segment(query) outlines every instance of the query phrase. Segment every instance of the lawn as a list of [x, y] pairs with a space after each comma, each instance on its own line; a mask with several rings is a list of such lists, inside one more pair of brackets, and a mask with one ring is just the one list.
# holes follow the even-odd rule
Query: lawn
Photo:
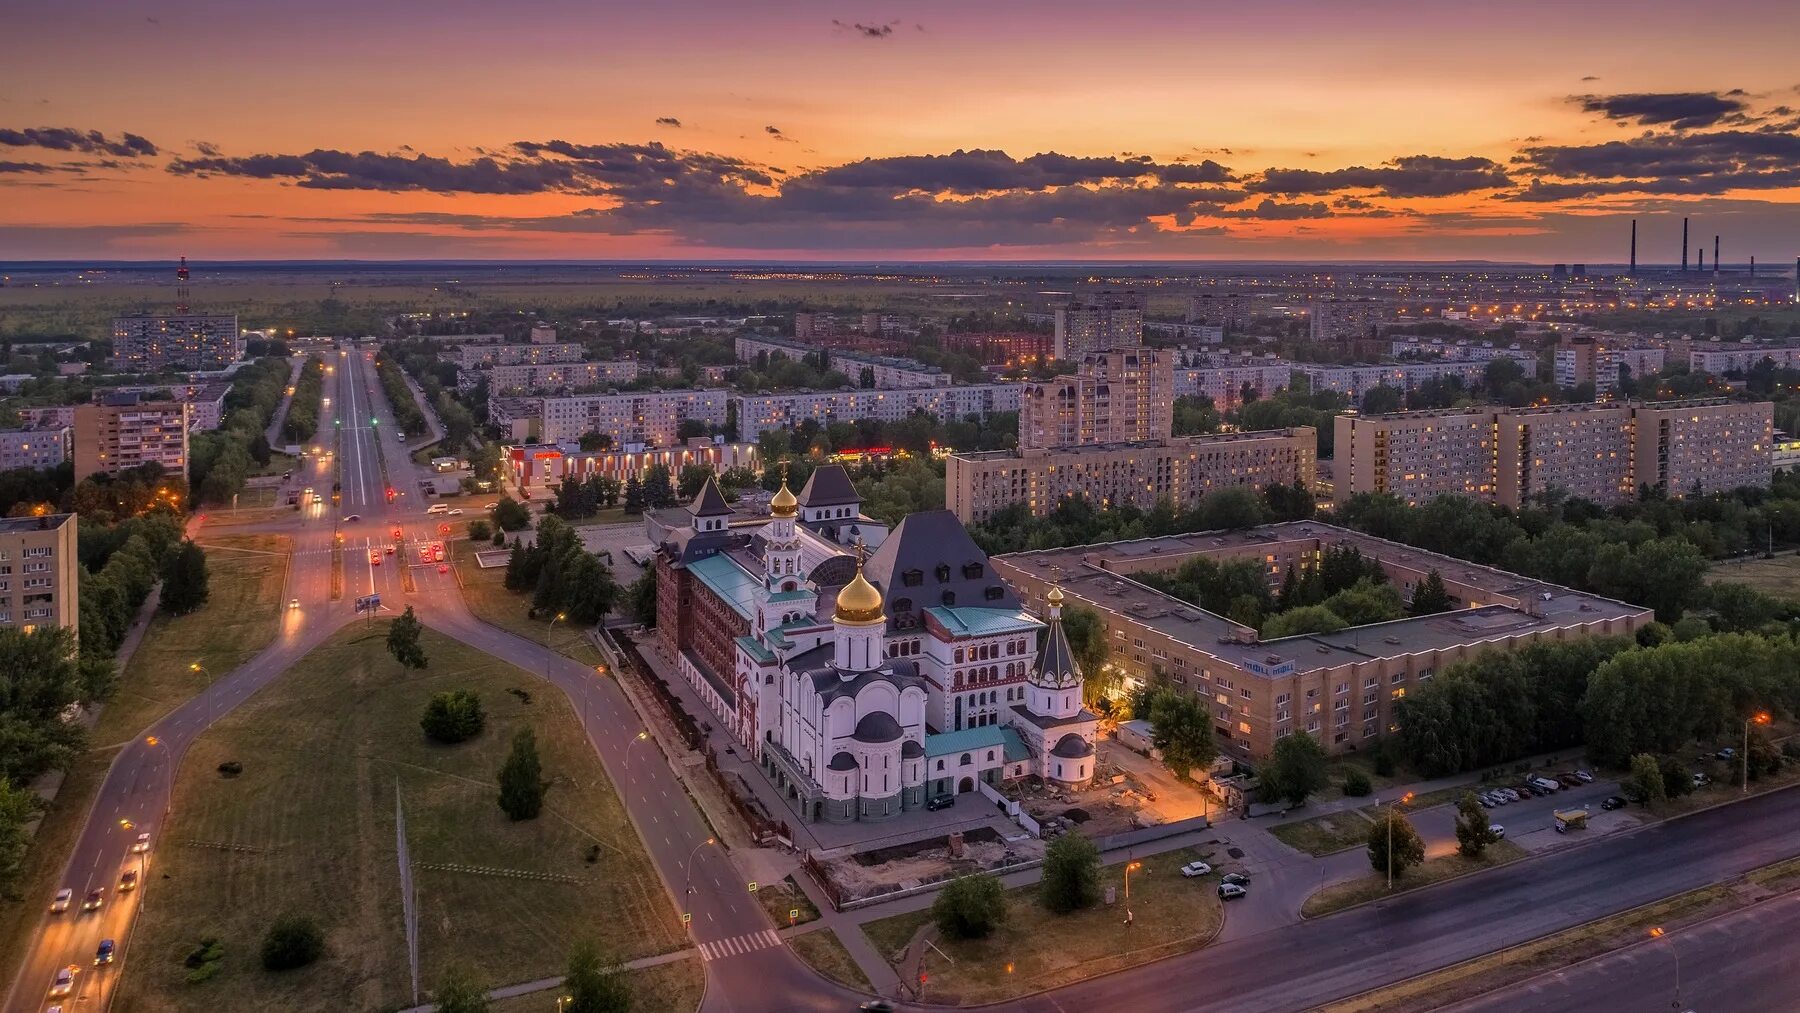
[[789, 948], [803, 961], [828, 978], [853, 989], [871, 991], [872, 987], [866, 976], [834, 931], [827, 927], [814, 931], [795, 935], [788, 938]]
[[[533, 675], [426, 630], [423, 645], [431, 665], [403, 675], [385, 651], [386, 622], [340, 632], [193, 744], [182, 766], [123, 985], [124, 1009], [216, 1008], [305, 1010], [393, 1008], [411, 999], [396, 856], [395, 792], [403, 799], [417, 901], [422, 987], [455, 962], [485, 981], [511, 983], [558, 974], [571, 940], [590, 934], [624, 961], [679, 948], [685, 941], [670, 903], [565, 698]], [[514, 824], [497, 808], [495, 778], [516, 729], [533, 728], [550, 790], [540, 818]], [[256, 964], [255, 948], [272, 919], [291, 912], [315, 918], [326, 932], [326, 958], [301, 971], [270, 975]], [[427, 743], [416, 722], [432, 693], [464, 688], [478, 692], [487, 715], [486, 729], [470, 742], [448, 747]], [[201, 986], [186, 985], [181, 959], [199, 937], [211, 934], [228, 942], [221, 973]], [[243, 774], [227, 779], [215, 770], [226, 759], [243, 763]]]
[[1322, 916], [1362, 903], [1503, 865], [1524, 857], [1526, 852], [1516, 844], [1503, 840], [1490, 845], [1480, 858], [1470, 859], [1457, 854], [1427, 861], [1395, 876], [1391, 892], [1384, 872], [1377, 872], [1331, 885], [1310, 895], [1302, 906], [1302, 916], [1308, 918]]
[[1359, 811], [1347, 810], [1269, 827], [1270, 833], [1290, 847], [1317, 857], [1331, 854], [1365, 844], [1372, 822]]
[[797, 910], [798, 914], [791, 924], [797, 925], [816, 920], [819, 916], [818, 910], [790, 875], [780, 882], [760, 884], [754, 896], [777, 926], [789, 926], [789, 912]]
[[[161, 716], [197, 693], [211, 679], [222, 677], [269, 645], [277, 634], [282, 597], [292, 543], [286, 536], [253, 535], [203, 537], [200, 543], [207, 551], [209, 598], [203, 606], [187, 616], [173, 617], [159, 612], [123, 673], [114, 696], [105, 706], [90, 739], [97, 745], [112, 745], [130, 739]], [[192, 672], [190, 665], [201, 664], [203, 673]]]
[[1800, 554], [1782, 554], [1770, 559], [1751, 557], [1716, 564], [1706, 573], [1707, 582], [1731, 581], [1745, 584], [1767, 593], [1785, 597], [1800, 596]]
[[[1000, 1001], [1130, 967], [1203, 946], [1214, 938], [1223, 922], [1222, 904], [1216, 896], [1217, 877], [1186, 880], [1177, 872], [1182, 865], [1208, 853], [1185, 849], [1143, 859], [1133, 878], [1133, 927], [1123, 926], [1123, 899], [1110, 906], [1103, 903], [1071, 915], [1054, 915], [1039, 903], [1036, 884], [1007, 891], [1007, 919], [987, 939], [966, 941], [935, 940], [954, 964], [933, 953], [927, 960], [926, 1002], [967, 1005]], [[928, 910], [897, 915], [862, 926], [882, 957], [894, 961], [918, 927], [932, 920]], [[1102, 885], [1120, 886], [1123, 867], [1113, 864], [1102, 869]]]
[[566, 621], [553, 623], [528, 617], [531, 595], [508, 590], [504, 585], [505, 567], [481, 568], [474, 559], [475, 551], [487, 551], [492, 546], [480, 546], [464, 538], [457, 545], [453, 563], [462, 586], [464, 598], [474, 616], [513, 632], [548, 643], [551, 648], [583, 664], [593, 665], [602, 663], [604, 659], [587, 639], [582, 629]]
[[[629, 971], [628, 978], [632, 985], [632, 1013], [694, 1013], [699, 1007], [704, 989], [704, 974], [696, 959], [690, 958]], [[490, 1013], [557, 1013], [557, 998], [562, 994], [560, 989], [552, 989], [521, 996], [491, 1002]]]
[[[1451, 786], [1417, 794], [1404, 806], [1408, 812], [1415, 812], [1458, 801], [1464, 793], [1480, 790], [1480, 785], [1473, 780], [1468, 783]], [[1362, 807], [1360, 811], [1373, 821], [1379, 817], [1382, 810], [1396, 797], [1389, 793], [1389, 797], [1385, 797], [1379, 802]], [[1515, 787], [1519, 782], [1515, 779], [1511, 782]]]

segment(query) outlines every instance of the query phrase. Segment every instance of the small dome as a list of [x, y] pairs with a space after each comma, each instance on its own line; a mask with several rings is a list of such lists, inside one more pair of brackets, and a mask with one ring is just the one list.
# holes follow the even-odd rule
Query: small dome
[[856, 741], [868, 744], [878, 744], [891, 742], [901, 737], [903, 732], [895, 718], [883, 711], [874, 711], [863, 717], [854, 730], [853, 737]]
[[1051, 750], [1052, 754], [1060, 758], [1073, 759], [1087, 757], [1093, 753], [1093, 746], [1077, 733], [1070, 733], [1063, 736]]
[[859, 550], [856, 573], [852, 579], [838, 594], [835, 607], [834, 618], [838, 623], [855, 626], [872, 626], [885, 621], [883, 602], [880, 592], [863, 576], [861, 559]]
[[902, 746], [901, 754], [903, 758], [918, 758], [924, 756], [924, 751], [922, 746], [917, 741], [908, 739]]
[[858, 767], [852, 754], [846, 751], [840, 751], [832, 757], [827, 766], [828, 770], [839, 772], [853, 771]]
[[771, 514], [776, 517], [793, 517], [797, 515], [799, 503], [798, 499], [788, 486], [787, 479], [787, 466], [785, 460], [782, 464], [782, 483], [780, 488], [772, 498], [770, 502]]
[[1063, 592], [1059, 586], [1052, 586], [1045, 599], [1050, 607], [1059, 607], [1063, 604], [1064, 598]]

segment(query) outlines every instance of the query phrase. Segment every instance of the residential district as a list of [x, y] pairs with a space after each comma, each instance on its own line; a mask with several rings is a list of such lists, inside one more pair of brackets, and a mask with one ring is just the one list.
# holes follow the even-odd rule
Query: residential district
[[[1774, 1009], [1800, 1001], [1776, 984], [1733, 1006], [1741, 953], [1783, 967], [1800, 886], [1800, 645], [1800, 394], [1794, 278], [1719, 267], [1565, 267], [1477, 272], [1156, 271], [1026, 277], [814, 275], [819, 304], [722, 296], [645, 313], [603, 296], [625, 272], [576, 271], [574, 298], [453, 311], [381, 304], [347, 322], [253, 307], [230, 268], [141, 269], [131, 284], [170, 287], [168, 299], [10, 351], [0, 431], [0, 744], [7, 1009], [558, 1009], [599, 980], [640, 1009], [770, 1011], [998, 1005], [1010, 1009]], [[7, 278], [52, 297], [80, 273], [48, 266]], [[947, 311], [912, 287], [970, 295]]]

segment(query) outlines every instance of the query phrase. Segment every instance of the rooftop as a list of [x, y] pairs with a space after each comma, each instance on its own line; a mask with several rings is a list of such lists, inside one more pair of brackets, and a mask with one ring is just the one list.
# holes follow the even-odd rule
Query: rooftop
[[0, 518], [0, 534], [8, 534], [25, 532], [54, 530], [73, 520], [77, 515], [73, 513], [62, 513], [42, 516]]
[[1089, 455], [1127, 450], [1186, 450], [1198, 451], [1217, 446], [1275, 438], [1288, 438], [1298, 434], [1298, 430], [1311, 427], [1291, 427], [1278, 429], [1174, 437], [1144, 442], [1122, 442], [1089, 444], [1055, 448], [1043, 453], [1023, 453], [1017, 450], [982, 451], [952, 454], [959, 460], [982, 461]]

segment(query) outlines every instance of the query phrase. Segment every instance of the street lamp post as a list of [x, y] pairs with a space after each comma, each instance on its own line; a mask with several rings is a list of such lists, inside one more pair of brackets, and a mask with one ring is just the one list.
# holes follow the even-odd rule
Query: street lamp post
[[550, 650], [550, 641], [551, 633], [556, 622], [566, 619], [566, 613], [558, 612], [553, 618], [546, 629], [545, 644], [546, 648]]
[[628, 742], [623, 765], [623, 774], [628, 777], [632, 755], [631, 750], [637, 743], [648, 739], [649, 735], [648, 730], [641, 730]]
[[[193, 662], [189, 667], [191, 672], [201, 675], [207, 679], [207, 687], [203, 694], [210, 690], [212, 682], [210, 674], [199, 662]], [[214, 721], [214, 704], [211, 697], [207, 694], [208, 726]]]
[[1387, 817], [1387, 889], [1391, 891], [1393, 883], [1393, 822], [1396, 807], [1409, 803], [1414, 797], [1414, 793], [1408, 792], [1389, 806]]
[[1753, 722], [1760, 725], [1768, 724], [1771, 719], [1769, 714], [1765, 712], [1760, 712], [1744, 720], [1743, 747], [1741, 758], [1743, 783], [1742, 790], [1743, 795], [1748, 795], [1748, 735], [1750, 726]]
[[[1674, 963], [1674, 1000], [1671, 1008], [1681, 1009], [1680, 963], [1679, 958], [1679, 953], [1672, 938], [1668, 940], [1668, 948]], [[1664, 938], [1667, 934], [1663, 928], [1659, 926], [1650, 929], [1650, 937], [1655, 938]]]
[[1142, 867], [1140, 861], [1129, 861], [1124, 869], [1124, 898], [1126, 910], [1125, 926], [1129, 928], [1133, 923], [1133, 915], [1130, 902], [1130, 873]]
[[691, 879], [691, 863], [695, 855], [702, 848], [716, 843], [716, 837], [708, 837], [706, 840], [695, 846], [684, 862], [684, 898], [692, 894]]

